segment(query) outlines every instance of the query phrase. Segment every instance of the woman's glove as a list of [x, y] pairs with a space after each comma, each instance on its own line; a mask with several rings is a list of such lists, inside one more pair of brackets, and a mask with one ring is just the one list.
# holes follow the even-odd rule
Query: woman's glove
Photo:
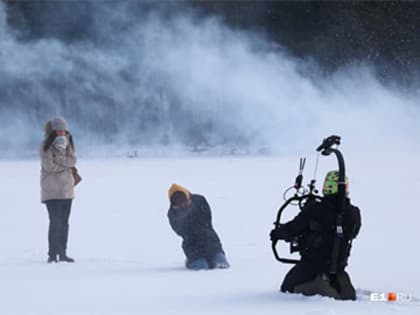
[[56, 149], [61, 151], [65, 151], [69, 143], [69, 142], [66, 136], [57, 136], [54, 141], [53, 144]]

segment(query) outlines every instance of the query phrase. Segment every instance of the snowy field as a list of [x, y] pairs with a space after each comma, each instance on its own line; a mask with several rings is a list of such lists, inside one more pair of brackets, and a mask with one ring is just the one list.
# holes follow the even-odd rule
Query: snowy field
[[[69, 255], [77, 260], [75, 264], [47, 264], [47, 211], [39, 200], [39, 160], [0, 161], [1, 186], [0, 227], [0, 315], [37, 314], [105, 314], [306, 314], [310, 315], [357, 314], [420, 314], [420, 303], [417, 298], [410, 302], [371, 302], [365, 294], [356, 302], [342, 302], [327, 298], [283, 294], [278, 292], [281, 281], [290, 266], [277, 263], [272, 254], [268, 236], [278, 208], [281, 204], [283, 191], [292, 184], [297, 172], [298, 156], [286, 157], [131, 159], [80, 159], [78, 167], [84, 180], [77, 188], [70, 221]], [[393, 291], [410, 293], [415, 297], [420, 296], [418, 224], [420, 218], [417, 195], [420, 191], [420, 170], [417, 166], [419, 156], [394, 156], [370, 157], [345, 155], [353, 203], [359, 206], [362, 212], [362, 229], [359, 238], [355, 240], [348, 270], [356, 288], [381, 292]], [[166, 215], [168, 207], [167, 189], [174, 182], [184, 185], [193, 192], [205, 194], [212, 208], [214, 225], [221, 238], [232, 268], [227, 270], [188, 272], [183, 266], [184, 257], [180, 245], [181, 240], [170, 229]], [[318, 174], [318, 185], [327, 170], [335, 166], [335, 158], [322, 158]], [[305, 173], [305, 182], [309, 182], [313, 172], [314, 156], [308, 156], [310, 160]], [[289, 249], [285, 244], [279, 251], [286, 257]], [[292, 217], [296, 210], [291, 208], [288, 213]]]

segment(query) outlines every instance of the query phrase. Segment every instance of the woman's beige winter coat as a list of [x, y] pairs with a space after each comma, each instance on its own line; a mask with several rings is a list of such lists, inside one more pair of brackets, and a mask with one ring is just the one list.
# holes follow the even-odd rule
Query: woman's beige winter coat
[[42, 147], [40, 151], [41, 159], [41, 200], [43, 203], [48, 200], [57, 199], [73, 199], [74, 195], [74, 179], [71, 168], [76, 166], [76, 156], [71, 146], [69, 144], [66, 150], [59, 150], [52, 145], [45, 152]]

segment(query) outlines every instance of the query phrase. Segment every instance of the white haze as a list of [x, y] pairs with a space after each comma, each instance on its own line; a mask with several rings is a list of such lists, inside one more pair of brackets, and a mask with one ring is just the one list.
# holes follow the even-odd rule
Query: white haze
[[112, 8], [105, 5], [97, 5], [94, 22], [97, 39], [66, 43], [51, 38], [34, 41], [17, 41], [6, 24], [4, 3], [0, 2], [0, 155], [35, 154], [42, 137], [42, 126], [46, 119], [58, 115], [66, 117], [81, 149], [92, 153], [98, 148], [124, 146], [199, 145], [197, 144], [266, 147], [272, 152], [289, 153], [313, 148], [324, 137], [331, 134], [340, 134], [347, 148], [355, 150], [359, 148], [372, 152], [402, 149], [411, 151], [419, 149], [419, 105], [414, 93], [400, 92], [396, 89], [388, 89], [381, 85], [367, 65], [346, 68], [327, 78], [302, 69], [313, 69], [297, 62], [262, 36], [230, 29], [220, 19], [199, 17], [190, 12], [168, 18], [156, 12], [138, 17], [129, 13], [131, 6], [122, 4]]

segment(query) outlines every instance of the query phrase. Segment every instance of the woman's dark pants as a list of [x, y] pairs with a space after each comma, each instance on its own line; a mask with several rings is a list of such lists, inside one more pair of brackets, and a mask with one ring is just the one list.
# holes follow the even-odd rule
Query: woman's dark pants
[[48, 233], [49, 249], [48, 253], [49, 257], [56, 258], [58, 254], [61, 257], [66, 257], [66, 252], [69, 229], [69, 222], [68, 224], [71, 209], [72, 199], [60, 199], [58, 200], [50, 200], [46, 201], [46, 204], [49, 216], [49, 229]]

